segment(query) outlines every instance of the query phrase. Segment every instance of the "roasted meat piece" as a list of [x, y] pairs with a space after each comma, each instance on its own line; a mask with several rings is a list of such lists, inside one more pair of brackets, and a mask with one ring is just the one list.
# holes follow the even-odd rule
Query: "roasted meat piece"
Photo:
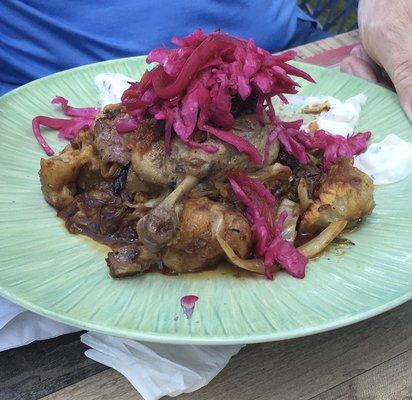
[[[170, 155], [166, 155], [163, 137], [153, 144], [151, 150], [143, 152], [138, 148], [133, 151], [131, 159], [133, 168], [145, 182], [165, 186], [169, 186], [175, 184], [177, 180], [189, 175], [202, 179], [213, 173], [213, 181], [224, 180], [228, 171], [235, 169], [248, 170], [252, 171], [259, 168], [249, 160], [247, 155], [238, 151], [232, 146], [217, 139], [205, 137], [202, 144], [215, 146], [218, 150], [214, 153], [208, 153], [200, 149], [190, 148], [178, 138], [172, 139], [172, 150]], [[254, 114], [239, 116], [232, 128], [232, 132], [249, 141], [262, 153], [268, 136], [274, 128], [270, 125], [261, 126]], [[268, 157], [267, 164], [273, 163], [277, 158], [279, 147], [276, 141], [272, 146]]]
[[74, 199], [77, 189], [76, 182], [79, 174], [82, 168], [87, 168], [88, 172], [100, 170], [100, 161], [96, 155], [93, 148], [90, 144], [85, 143], [81, 147], [68, 145], [60, 154], [53, 156], [48, 159], [41, 159], [40, 163], [41, 167], [39, 173], [43, 193], [47, 201], [54, 207], [59, 210], [69, 205]]
[[348, 227], [352, 227], [361, 219], [372, 212], [375, 204], [373, 198], [373, 182], [370, 177], [353, 166], [351, 160], [347, 158], [340, 158], [336, 162], [326, 174], [322, 176], [314, 203], [310, 206], [304, 214], [300, 226], [301, 232], [317, 233], [324, 229], [332, 222], [340, 220], [344, 220], [348, 221]]
[[163, 125], [159, 123], [154, 119], [148, 119], [141, 121], [137, 129], [129, 133], [119, 134], [116, 128], [116, 123], [123, 118], [129, 117], [124, 108], [121, 104], [107, 105], [96, 120], [93, 133], [94, 137], [94, 145], [102, 161], [126, 165], [130, 162], [132, 148], [142, 154], [151, 149], [153, 144], [161, 139], [163, 130]]
[[116, 251], [110, 253], [106, 260], [112, 277], [123, 277], [133, 275], [146, 270], [157, 262], [161, 260], [166, 267], [173, 272], [182, 273], [194, 271], [215, 265], [219, 261], [224, 259], [224, 253], [214, 235], [214, 224], [219, 218], [223, 218], [223, 224], [220, 229], [220, 234], [240, 258], [246, 258], [251, 251], [252, 241], [251, 231], [248, 223], [241, 213], [237, 210], [221, 203], [211, 201], [205, 197], [195, 199], [188, 199], [177, 205], [176, 210], [178, 221], [178, 229], [172, 242], [160, 253], [150, 252], [147, 247], [138, 244], [125, 246]]
[[[204, 186], [212, 186], [217, 182], [224, 181], [228, 171], [235, 169], [250, 171], [255, 171], [260, 168], [251, 162], [246, 154], [240, 152], [232, 146], [216, 139], [209, 139], [202, 143], [216, 146], [218, 151], [214, 153], [208, 153], [200, 149], [190, 148], [176, 137], [172, 142], [172, 150], [170, 155], [166, 154], [163, 138], [154, 143], [149, 151], [143, 153], [138, 147], [132, 152], [131, 166], [140, 179], [147, 183], [162, 186], [171, 186], [177, 183], [176, 187], [179, 192], [179, 197], [173, 194], [138, 223], [138, 231], [142, 241], [146, 245], [153, 251], [159, 251], [170, 241], [176, 228], [176, 221], [173, 208], [176, 201], [181, 199], [194, 188], [199, 181], [203, 179]], [[232, 132], [249, 141], [257, 148], [259, 152], [263, 153], [269, 135], [272, 129], [271, 125], [262, 126], [254, 114], [246, 114], [237, 118], [232, 128]], [[266, 163], [271, 164], [276, 160], [280, 146], [277, 141], [271, 146]]]
[[111, 276], [115, 278], [122, 278], [135, 275], [148, 269], [158, 261], [158, 256], [149, 252], [143, 246], [133, 245], [125, 246], [113, 252], [109, 252], [106, 260]]
[[252, 243], [252, 236], [249, 224], [241, 212], [224, 204], [212, 201], [205, 197], [197, 199], [188, 199], [178, 206], [179, 226], [178, 232], [173, 242], [164, 251], [162, 255], [163, 263], [170, 269], [176, 272], [182, 273], [197, 270], [215, 265], [220, 260], [224, 259], [224, 254], [217, 240], [214, 236], [213, 227], [214, 222], [221, 216], [223, 217], [223, 224], [221, 234], [223, 238], [231, 247], [239, 257], [245, 258], [250, 254]]
[[[95, 147], [103, 162], [111, 162], [126, 166], [131, 161], [132, 168], [142, 181], [161, 186], [173, 186], [185, 176], [189, 175], [201, 178], [207, 177], [213, 170], [214, 180], [224, 180], [227, 171], [234, 169], [244, 169], [253, 170], [257, 169], [245, 154], [240, 152], [233, 147], [217, 139], [207, 137], [204, 133], [198, 132], [198, 136], [204, 145], [216, 146], [218, 150], [214, 153], [208, 153], [200, 149], [190, 148], [178, 138], [172, 139], [172, 150], [170, 155], [166, 154], [163, 135], [164, 124], [152, 119], [142, 120], [137, 129], [129, 133], [119, 134], [116, 129], [116, 123], [123, 118], [128, 117], [123, 107], [119, 104], [107, 106], [96, 121], [93, 134]], [[232, 132], [249, 141], [262, 153], [268, 136], [273, 129], [271, 125], [261, 126], [254, 114], [244, 114], [237, 118], [232, 128]], [[276, 141], [271, 147], [267, 164], [273, 163], [277, 158], [279, 147]]]

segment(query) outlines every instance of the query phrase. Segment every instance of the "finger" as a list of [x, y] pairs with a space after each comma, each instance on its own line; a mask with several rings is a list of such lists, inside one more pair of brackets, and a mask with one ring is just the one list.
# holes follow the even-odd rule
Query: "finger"
[[379, 80], [380, 83], [382, 83], [382, 85], [394, 91], [395, 91], [395, 88], [392, 81], [387, 72], [383, 69], [381, 69], [381, 77]]
[[375, 62], [369, 56], [364, 49], [362, 45], [363, 44], [359, 44], [355, 46], [354, 46], [349, 54], [361, 59], [371, 64]]
[[400, 63], [397, 68], [396, 67], [391, 75], [393, 83], [398, 94], [400, 103], [406, 114], [412, 122], [412, 58], [403, 63]]
[[370, 64], [364, 60], [351, 55], [342, 60], [340, 67], [341, 71], [370, 81], [376, 83], [378, 82], [378, 78], [376, 75], [374, 70]]
[[393, 84], [388, 74], [369, 56], [361, 44], [357, 44], [351, 51], [350, 54], [363, 60], [367, 62], [372, 68], [377, 78], [379, 83], [381, 83], [392, 90], [394, 90]]
[[381, 75], [381, 68], [367, 53], [363, 47], [362, 44], [358, 44], [351, 50], [350, 55], [352, 55], [367, 62], [373, 69], [375, 73], [379, 80], [379, 78]]

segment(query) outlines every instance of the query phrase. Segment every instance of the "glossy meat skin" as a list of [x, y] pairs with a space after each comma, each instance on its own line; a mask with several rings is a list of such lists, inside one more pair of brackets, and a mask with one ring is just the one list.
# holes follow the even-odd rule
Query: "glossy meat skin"
[[224, 254], [218, 242], [213, 235], [213, 223], [222, 214], [224, 223], [222, 233], [224, 239], [240, 257], [245, 258], [249, 255], [252, 245], [252, 237], [250, 227], [247, 221], [241, 213], [237, 210], [224, 204], [212, 201], [205, 197], [197, 199], [188, 199], [178, 206], [179, 224], [178, 233], [173, 243], [168, 246], [164, 251], [162, 255], [163, 263], [170, 269], [176, 272], [181, 273], [193, 271], [212, 266], [219, 261], [224, 259]]
[[[169, 186], [174, 184], [185, 176], [190, 175], [202, 179], [213, 173], [213, 181], [224, 181], [227, 171], [234, 169], [248, 170], [252, 171], [258, 169], [245, 154], [239, 152], [232, 146], [217, 139], [209, 138], [202, 143], [217, 146], [218, 151], [214, 153], [208, 153], [200, 149], [190, 148], [179, 139], [175, 138], [172, 142], [172, 150], [170, 155], [166, 155], [162, 138], [154, 143], [149, 151], [141, 152], [139, 148], [134, 150], [131, 157], [132, 167], [140, 176], [143, 181], [163, 186]], [[269, 125], [261, 126], [253, 114], [238, 117], [231, 131], [248, 140], [262, 153], [268, 136], [274, 128]], [[276, 160], [278, 152], [278, 144], [276, 141], [272, 146], [267, 162], [268, 165]]]
[[303, 215], [300, 226], [301, 232], [318, 233], [329, 225], [332, 221], [344, 220], [348, 220], [348, 227], [352, 227], [363, 218], [372, 212], [375, 205], [373, 197], [373, 182], [371, 178], [353, 166], [351, 160], [346, 158], [340, 158], [325, 175], [322, 176], [318, 190], [317, 189], [316, 199]]

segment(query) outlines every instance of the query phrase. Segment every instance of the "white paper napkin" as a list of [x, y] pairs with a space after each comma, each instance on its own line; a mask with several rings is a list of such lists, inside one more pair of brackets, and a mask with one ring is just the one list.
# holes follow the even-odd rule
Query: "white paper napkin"
[[0, 351], [2, 351], [25, 345], [37, 340], [42, 340], [59, 336], [65, 334], [79, 331], [79, 328], [60, 323], [34, 313], [27, 310], [1, 297], [0, 298]]
[[[145, 400], [156, 400], [166, 395], [173, 396], [194, 391], [208, 384], [226, 365], [232, 356], [238, 353], [243, 346], [239, 345], [229, 346], [202, 346], [158, 344], [131, 340], [95, 333], [89, 332], [81, 336], [81, 341], [90, 347], [85, 353], [89, 358], [115, 369], [127, 378]], [[34, 341], [51, 338], [68, 333], [78, 331], [80, 329], [57, 322], [29, 311], [5, 299], [0, 297], [0, 351], [6, 350], [28, 344]]]
[[92, 348], [84, 353], [90, 358], [115, 369], [127, 378], [145, 400], [157, 400], [166, 395], [174, 397], [180, 394], [193, 392], [206, 385], [226, 366], [232, 356], [238, 353], [243, 346], [239, 345], [227, 346], [210, 346], [172, 345], [142, 342], [89, 332], [81, 336], [81, 341]]

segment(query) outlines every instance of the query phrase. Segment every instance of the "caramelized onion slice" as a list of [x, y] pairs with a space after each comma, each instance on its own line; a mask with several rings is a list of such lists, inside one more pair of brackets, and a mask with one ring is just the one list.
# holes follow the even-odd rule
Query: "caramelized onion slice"
[[298, 251], [306, 257], [308, 258], [312, 258], [324, 250], [343, 230], [347, 226], [347, 221], [338, 221], [328, 224], [330, 225], [321, 232], [321, 233], [311, 240], [298, 248]]
[[301, 211], [302, 215], [313, 202], [309, 197], [308, 192], [307, 184], [306, 179], [302, 178], [299, 181], [298, 187], [297, 189]]
[[121, 167], [120, 165], [116, 163], [106, 162], [107, 163], [102, 163], [100, 168], [100, 172], [103, 178], [111, 178], [115, 176], [117, 174]]
[[300, 205], [286, 198], [281, 201], [281, 202], [277, 210], [276, 215], [276, 219], [277, 221], [282, 212], [287, 211], [287, 216], [285, 220], [282, 232], [282, 238], [289, 242], [293, 244], [296, 237], [297, 232], [296, 231], [296, 227], [298, 219], [300, 212]]
[[221, 236], [223, 231], [224, 225], [224, 218], [221, 212], [213, 210], [214, 214], [214, 219], [212, 223], [212, 234], [216, 239], [219, 243], [222, 249], [227, 257], [228, 261], [235, 266], [252, 272], [260, 274], [264, 274], [264, 265], [262, 259], [243, 259], [237, 256], [233, 249], [230, 246]]
[[275, 164], [264, 167], [253, 173], [247, 175], [254, 179], [258, 179], [261, 181], [279, 180], [280, 181], [288, 181], [292, 174], [292, 172], [289, 167], [279, 163], [275, 163]]
[[225, 253], [230, 263], [240, 268], [256, 273], [260, 274], [264, 274], [264, 267], [262, 259], [243, 259], [237, 256], [236, 254], [226, 241], [217, 233], [216, 237], [222, 249]]

